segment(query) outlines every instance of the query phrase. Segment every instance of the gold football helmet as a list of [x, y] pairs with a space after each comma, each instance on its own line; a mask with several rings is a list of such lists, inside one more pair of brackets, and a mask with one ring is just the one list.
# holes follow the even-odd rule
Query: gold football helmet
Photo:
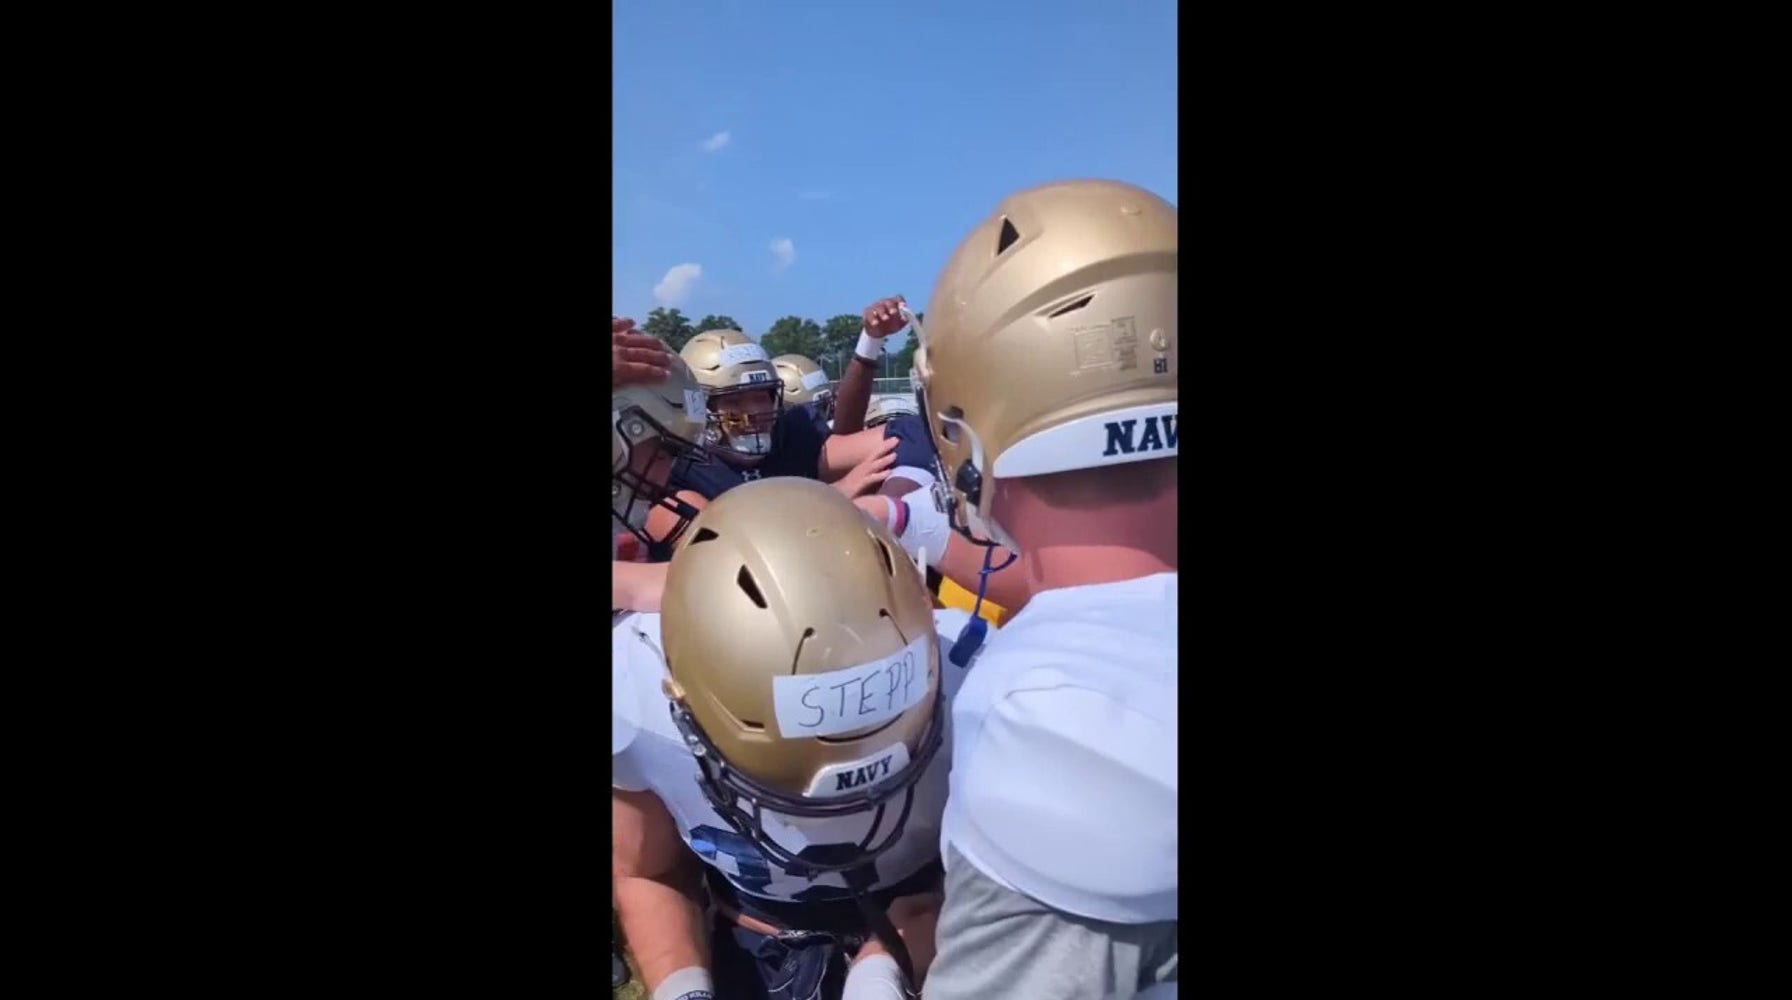
[[[672, 542], [696, 511], [673, 500], [667, 482], [673, 462], [680, 459], [704, 461], [704, 452], [699, 443], [707, 422], [706, 397], [687, 366], [677, 355], [669, 355], [670, 373], [658, 383], [628, 385], [612, 391], [612, 516], [645, 544]], [[649, 507], [658, 503], [681, 515], [678, 526], [663, 539], [652, 539], [645, 530]]]
[[773, 429], [783, 410], [783, 383], [763, 347], [738, 330], [714, 330], [701, 333], [689, 340], [680, 353], [707, 394], [710, 418], [703, 440], [716, 454], [737, 465], [758, 465], [771, 450]]
[[944, 268], [927, 311], [915, 362], [919, 401], [934, 437], [955, 528], [978, 544], [997, 543], [1017, 551], [1014, 541], [991, 517], [992, 480], [1041, 475], [1177, 456], [1178, 452], [1178, 214], [1173, 206], [1142, 188], [1114, 181], [1082, 180], [1045, 184], [1010, 196], [961, 243]]
[[865, 421], [866, 428], [878, 426], [900, 415], [913, 415], [919, 412], [916, 404], [900, 397], [891, 396], [874, 399], [868, 406]]
[[[913, 800], [913, 787], [940, 746], [944, 725], [939, 652], [931, 603], [924, 583], [885, 526], [870, 519], [839, 491], [813, 480], [785, 477], [746, 483], [719, 496], [698, 515], [671, 560], [664, 594], [662, 631], [673, 717], [700, 765], [703, 789], [718, 813], [793, 874], [857, 870], [898, 841]], [[832, 818], [876, 811], [861, 843], [790, 850], [767, 833], [761, 821], [765, 810], [791, 817]], [[900, 814], [888, 835], [871, 845], [888, 805], [900, 798]]]
[[828, 376], [816, 361], [802, 355], [787, 354], [771, 359], [783, 386], [783, 402], [785, 410], [810, 403], [823, 420], [832, 419], [835, 396]]

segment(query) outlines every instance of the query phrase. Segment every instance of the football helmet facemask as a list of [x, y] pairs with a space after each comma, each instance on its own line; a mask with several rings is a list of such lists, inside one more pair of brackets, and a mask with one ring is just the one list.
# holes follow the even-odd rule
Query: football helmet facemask
[[715, 455], [734, 465], [751, 467], [763, 462], [771, 450], [774, 427], [783, 410], [783, 384], [763, 348], [738, 330], [713, 330], [698, 334], [685, 345], [680, 354], [707, 395], [709, 416], [702, 440]]
[[[671, 561], [661, 608], [672, 718], [700, 765], [702, 788], [719, 815], [792, 874], [859, 871], [899, 840], [913, 802], [914, 786], [941, 745], [944, 726], [939, 650], [929, 593], [891, 534], [829, 485], [788, 476], [748, 483], [722, 494], [698, 515]], [[766, 828], [767, 814], [775, 814], [774, 827], [803, 831], [803, 820], [865, 815], [870, 821], [858, 843], [803, 846], [786, 843]]]
[[[670, 372], [659, 382], [629, 385], [612, 390], [612, 517], [644, 543], [672, 542], [696, 511], [672, 498], [668, 483], [673, 463], [681, 459], [699, 463], [706, 459], [700, 441], [708, 418], [704, 393], [684, 362], [669, 352]], [[650, 538], [646, 528], [648, 513], [653, 505], [664, 506], [680, 516], [677, 526], [662, 539]]]

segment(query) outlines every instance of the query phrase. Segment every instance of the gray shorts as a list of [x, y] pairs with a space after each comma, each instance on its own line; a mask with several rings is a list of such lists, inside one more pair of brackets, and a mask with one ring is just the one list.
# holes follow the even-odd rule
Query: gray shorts
[[937, 929], [938, 952], [924, 983], [925, 1000], [1126, 1000], [1152, 984], [1176, 980], [1178, 960], [1177, 923], [1118, 924], [1065, 914], [1005, 887], [975, 869], [957, 850], [948, 848], [945, 900]]

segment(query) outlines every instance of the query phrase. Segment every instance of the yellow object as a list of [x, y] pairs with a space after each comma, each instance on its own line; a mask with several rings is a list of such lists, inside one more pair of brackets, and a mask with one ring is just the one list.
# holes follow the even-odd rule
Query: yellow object
[[[942, 576], [938, 594], [939, 601], [947, 607], [971, 612], [976, 605], [976, 595], [949, 579]], [[986, 596], [977, 614], [993, 625], [999, 627], [1007, 613], [1005, 609], [992, 601]]]

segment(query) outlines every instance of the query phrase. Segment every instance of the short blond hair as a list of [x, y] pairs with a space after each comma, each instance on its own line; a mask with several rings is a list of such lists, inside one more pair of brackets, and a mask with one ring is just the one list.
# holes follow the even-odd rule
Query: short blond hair
[[1178, 478], [1178, 458], [1173, 456], [1140, 462], [1027, 477], [1019, 481], [1049, 506], [1062, 509], [1085, 510], [1110, 505], [1119, 497], [1134, 501], [1155, 500], [1167, 491], [1175, 490]]

